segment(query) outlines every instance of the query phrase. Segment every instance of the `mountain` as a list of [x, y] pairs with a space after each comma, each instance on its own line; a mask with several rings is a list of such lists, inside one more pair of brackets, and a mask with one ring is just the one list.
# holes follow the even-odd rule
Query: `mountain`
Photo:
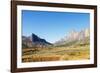
[[55, 42], [55, 45], [62, 45], [72, 43], [70, 44], [74, 43], [73, 44], [78, 42], [83, 43], [89, 43], [90, 32], [88, 27], [87, 29], [81, 30], [82, 31], [77, 31], [73, 30], [69, 32], [67, 36], [64, 37], [58, 41]]
[[51, 45], [52, 45], [52, 44], [48, 42], [44, 39], [43, 39], [32, 33], [32, 35], [28, 37], [24, 36], [22, 36], [22, 47], [25, 48], [38, 47], [45, 47]]

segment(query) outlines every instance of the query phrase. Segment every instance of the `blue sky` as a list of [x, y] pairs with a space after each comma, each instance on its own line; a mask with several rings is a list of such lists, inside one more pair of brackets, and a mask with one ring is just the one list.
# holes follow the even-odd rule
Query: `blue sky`
[[36, 11], [26, 10], [22, 10], [22, 35], [26, 36], [30, 36], [33, 33], [44, 39], [45, 39], [49, 42], [54, 43], [54, 42], [59, 40], [65, 36], [67, 36], [68, 32], [70, 32], [72, 30], [81, 31], [82, 29], [89, 28], [90, 24], [89, 19], [90, 21], [90, 14], [88, 13], [83, 13], [67, 12], [58, 12], [42, 11]]

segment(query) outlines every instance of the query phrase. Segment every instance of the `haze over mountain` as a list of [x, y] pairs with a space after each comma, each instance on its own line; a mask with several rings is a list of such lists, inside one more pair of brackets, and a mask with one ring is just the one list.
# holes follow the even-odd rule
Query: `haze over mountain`
[[49, 45], [53, 45], [52, 44], [48, 42], [44, 39], [43, 39], [32, 33], [32, 35], [28, 37], [24, 36], [22, 36], [22, 44], [23, 48], [27, 48], [26, 47], [28, 48], [33, 47], [45, 47]]
[[88, 27], [87, 29], [86, 29], [79, 31], [72, 30], [72, 31], [68, 33], [68, 35], [59, 40], [54, 43], [56, 45], [61, 45], [66, 44], [72, 42], [77, 43], [75, 42], [85, 43], [89, 43], [90, 31]]

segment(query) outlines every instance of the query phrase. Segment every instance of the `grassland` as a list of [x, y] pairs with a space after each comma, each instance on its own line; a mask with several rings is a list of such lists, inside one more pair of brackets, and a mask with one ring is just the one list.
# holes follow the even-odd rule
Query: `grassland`
[[32, 62], [47, 61], [52, 61], [67, 60], [83, 60], [91, 58], [90, 57], [90, 49], [88, 48], [90, 48], [88, 44], [84, 44], [86, 45], [79, 45], [67, 46], [69, 47], [65, 46], [58, 46], [60, 47], [54, 46], [42, 48], [26, 48], [22, 49], [22, 62]]

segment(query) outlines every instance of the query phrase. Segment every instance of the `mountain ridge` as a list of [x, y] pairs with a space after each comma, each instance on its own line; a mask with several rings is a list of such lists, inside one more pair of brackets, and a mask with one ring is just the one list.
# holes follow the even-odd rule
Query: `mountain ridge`
[[68, 35], [62, 38], [54, 43], [53, 44], [49, 42], [42, 38], [41, 38], [35, 34], [33, 33], [32, 32], [31, 36], [27, 37], [26, 36], [22, 36], [22, 47], [24, 48], [28, 47], [26, 48], [37, 47], [48, 47], [49, 45], [56, 46], [63, 45], [67, 44], [65, 45], [71, 44], [69, 45], [77, 43], [82, 44], [80, 43], [86, 44], [84, 43], [89, 43], [90, 31], [90, 29], [88, 28], [80, 31], [78, 31], [72, 30], [71, 33], [70, 31]]
[[71, 33], [70, 31], [68, 35], [59, 40], [54, 43], [56, 45], [62, 45], [68, 43], [73, 42], [77, 41], [75, 42], [81, 41], [81, 43], [85, 43], [86, 40], [89, 40], [90, 34], [89, 28], [86, 29], [79, 31], [72, 30]]
[[46, 41], [46, 40], [41, 38], [35, 34], [33, 33], [32, 32], [31, 36], [27, 37], [26, 36], [22, 36], [22, 44], [23, 48], [24, 48], [28, 47], [26, 48], [37, 47], [45, 47], [49, 45], [53, 45], [51, 43]]

